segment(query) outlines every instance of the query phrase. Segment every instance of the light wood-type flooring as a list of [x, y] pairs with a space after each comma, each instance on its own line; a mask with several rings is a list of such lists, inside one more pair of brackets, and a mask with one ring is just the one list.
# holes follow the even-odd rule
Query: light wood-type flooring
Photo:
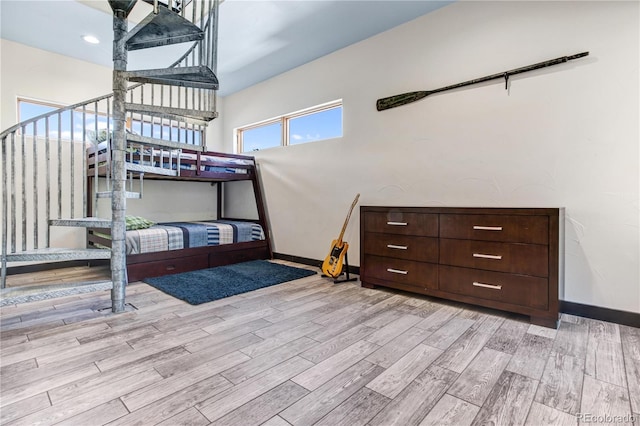
[[108, 291], [1, 308], [0, 424], [5, 425], [250, 425], [460, 425], [475, 424], [514, 425], [640, 424], [640, 329], [563, 314], [558, 330], [531, 325], [522, 317], [389, 290], [365, 289], [357, 283], [336, 284], [317, 275], [194, 307], [139, 282], [127, 287], [128, 312], [112, 315]]
[[11, 288], [32, 286], [36, 285], [59, 284], [82, 281], [90, 281], [111, 280], [110, 266], [85, 267], [73, 267], [56, 269], [52, 269], [45, 272], [31, 272], [7, 276], [6, 287]]

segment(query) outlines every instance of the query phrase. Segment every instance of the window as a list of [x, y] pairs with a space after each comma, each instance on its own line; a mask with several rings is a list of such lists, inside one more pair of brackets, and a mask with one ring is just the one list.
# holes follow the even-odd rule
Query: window
[[43, 114], [50, 112], [56, 109], [60, 108], [60, 106], [38, 102], [29, 101], [24, 99], [18, 98], [18, 122], [23, 121], [37, 116]]
[[[49, 135], [57, 138], [59, 129], [61, 139], [66, 140], [71, 140], [71, 131], [72, 123], [74, 128], [73, 139], [76, 141], [83, 141], [83, 129], [85, 128], [92, 132], [96, 127], [96, 118], [97, 120], [97, 130], [107, 129], [107, 119], [106, 115], [100, 113], [96, 114], [92, 111], [86, 109], [84, 115], [82, 109], [77, 109], [73, 111], [73, 121], [71, 118], [71, 111], [65, 111], [59, 114], [54, 115], [49, 118]], [[58, 105], [44, 102], [18, 98], [18, 120], [21, 122], [64, 107], [63, 105]], [[30, 124], [23, 129], [26, 136], [33, 136], [35, 126], [38, 136], [44, 136], [46, 131], [46, 121], [43, 119], [37, 121], [37, 126]], [[109, 127], [113, 127], [112, 122]], [[60, 118], [60, 124], [57, 122]]]
[[282, 124], [281, 119], [275, 122], [265, 123], [255, 127], [245, 128], [242, 132], [242, 148], [241, 152], [251, 151], [255, 151], [263, 149], [282, 145]]
[[249, 152], [279, 146], [284, 146], [300, 144], [333, 138], [342, 137], [342, 101], [339, 100], [261, 122], [239, 128], [237, 134], [238, 152]]

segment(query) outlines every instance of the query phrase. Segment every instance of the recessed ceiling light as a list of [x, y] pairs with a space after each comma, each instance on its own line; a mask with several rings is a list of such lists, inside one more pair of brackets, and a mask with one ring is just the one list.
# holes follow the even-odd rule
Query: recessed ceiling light
[[84, 35], [82, 37], [85, 42], [92, 44], [99, 44], [100, 42], [100, 40], [94, 36], [92, 35]]

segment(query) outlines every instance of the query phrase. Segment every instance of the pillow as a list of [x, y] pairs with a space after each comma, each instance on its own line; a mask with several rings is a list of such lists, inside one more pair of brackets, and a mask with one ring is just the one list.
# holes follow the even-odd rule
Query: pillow
[[90, 142], [97, 143], [102, 142], [107, 140], [107, 130], [105, 129], [99, 129], [97, 133], [93, 130], [86, 130], [87, 137]]
[[[107, 129], [103, 128], [98, 130], [97, 134], [96, 131], [87, 129], [86, 134], [88, 140], [94, 143], [98, 143], [102, 142], [107, 141], [107, 139], [111, 140], [113, 137], [113, 129], [108, 134]], [[134, 132], [127, 128], [125, 128], [126, 134], [138, 134]]]
[[126, 230], [132, 230], [145, 229], [150, 227], [154, 225], [155, 223], [144, 218], [137, 216], [125, 216], [126, 226]]

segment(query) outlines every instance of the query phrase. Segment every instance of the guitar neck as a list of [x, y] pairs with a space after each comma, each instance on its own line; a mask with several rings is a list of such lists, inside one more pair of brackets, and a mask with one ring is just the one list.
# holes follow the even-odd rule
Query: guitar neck
[[355, 206], [356, 205], [360, 195], [358, 192], [352, 204], [348, 214], [346, 218], [341, 231], [338, 238], [338, 246], [342, 245], [343, 239], [343, 237], [350, 219], [350, 217]]

